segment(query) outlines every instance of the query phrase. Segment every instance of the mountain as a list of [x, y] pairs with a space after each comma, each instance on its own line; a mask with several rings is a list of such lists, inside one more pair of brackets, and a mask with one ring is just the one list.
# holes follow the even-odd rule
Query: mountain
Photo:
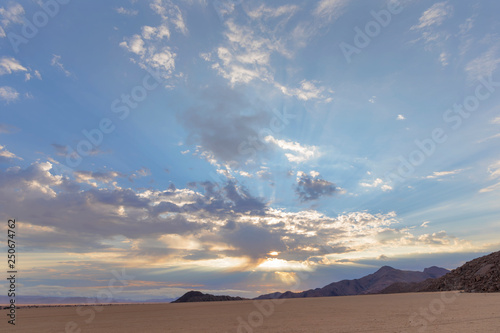
[[435, 279], [430, 279], [416, 283], [395, 283], [380, 292], [383, 293], [427, 292], [461, 290], [468, 292], [500, 292], [500, 251], [481, 257], [470, 261], [439, 278]]
[[440, 291], [463, 290], [466, 292], [500, 292], [500, 251], [498, 251], [482, 257], [474, 259], [455, 269], [440, 278], [433, 281], [427, 286], [423, 286], [419, 291]]
[[262, 295], [256, 298], [259, 299], [286, 298], [318, 297], [355, 295], [380, 293], [380, 291], [397, 282], [412, 283], [420, 282], [430, 278], [438, 278], [449, 272], [448, 270], [434, 266], [426, 269], [422, 272], [416, 271], [407, 271], [395, 269], [389, 266], [384, 266], [374, 273], [358, 279], [350, 280], [344, 280], [332, 283], [322, 288], [318, 288], [296, 293], [289, 291], [282, 293], [278, 292]]
[[225, 295], [221, 296], [217, 296], [209, 294], [205, 294], [201, 292], [197, 291], [189, 291], [182, 296], [176, 300], [171, 303], [195, 302], [199, 302], [220, 301], [226, 301], [245, 300], [245, 298], [228, 296]]

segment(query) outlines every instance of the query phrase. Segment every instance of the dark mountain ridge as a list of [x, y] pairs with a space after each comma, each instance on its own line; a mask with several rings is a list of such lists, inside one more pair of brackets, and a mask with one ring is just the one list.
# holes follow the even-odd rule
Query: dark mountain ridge
[[417, 283], [396, 283], [382, 290], [381, 293], [427, 292], [448, 291], [461, 290], [468, 292], [500, 292], [500, 251], [482, 257], [474, 259], [455, 269], [443, 276], [436, 279], [431, 279]]
[[228, 296], [227, 295], [217, 296], [209, 294], [205, 294], [199, 291], [189, 291], [179, 298], [171, 303], [197, 302], [223, 301], [245, 300], [245, 298]]
[[296, 293], [289, 291], [282, 293], [278, 292], [262, 295], [255, 299], [290, 298], [319, 297], [370, 294], [378, 293], [382, 290], [397, 282], [410, 283], [415, 283], [430, 279], [439, 278], [450, 271], [435, 266], [427, 268], [422, 272], [418, 271], [408, 271], [395, 269], [389, 266], [384, 266], [374, 273], [358, 279], [350, 280], [344, 280], [332, 283], [321, 288], [312, 289]]

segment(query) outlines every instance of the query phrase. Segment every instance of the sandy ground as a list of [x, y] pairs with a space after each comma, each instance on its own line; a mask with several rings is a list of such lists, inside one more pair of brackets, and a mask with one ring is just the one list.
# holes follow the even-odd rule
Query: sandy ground
[[7, 310], [0, 310], [0, 332], [112, 332], [235, 332], [239, 333], [260, 332], [384, 332], [500, 332], [500, 294], [462, 294], [449, 292], [447, 293], [427, 293], [316, 298], [278, 300], [279, 304], [269, 301], [259, 302], [249, 301], [169, 304], [153, 304], [71, 307], [17, 308], [15, 328], [7, 323]]

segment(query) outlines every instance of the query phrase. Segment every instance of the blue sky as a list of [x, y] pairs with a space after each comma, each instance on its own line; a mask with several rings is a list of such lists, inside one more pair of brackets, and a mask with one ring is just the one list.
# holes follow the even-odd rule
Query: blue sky
[[[290, 288], [307, 289], [340, 279], [359, 277], [385, 265], [412, 270], [434, 265], [450, 268], [499, 248], [500, 134], [500, 25], [496, 17], [500, 4], [490, 1], [358, 1], [340, 0], [251, 2], [238, 0], [64, 1], [5, 1], [0, 6], [0, 218], [19, 220], [21, 293], [27, 295], [91, 295], [113, 277], [112, 271], [125, 269], [135, 279], [117, 298], [176, 297], [191, 289], [245, 296]], [[308, 272], [308, 279], [300, 278], [299, 272]]]

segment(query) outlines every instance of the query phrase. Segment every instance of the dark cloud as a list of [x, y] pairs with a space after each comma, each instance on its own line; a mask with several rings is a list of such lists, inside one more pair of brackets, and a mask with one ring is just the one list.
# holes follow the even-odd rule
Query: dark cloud
[[254, 259], [265, 258], [267, 253], [271, 251], [282, 251], [286, 250], [286, 246], [281, 239], [281, 235], [261, 226], [245, 223], [238, 223], [233, 231], [225, 229], [222, 233], [225, 242], [238, 248], [237, 255], [245, 255]]
[[260, 198], [253, 197], [246, 188], [240, 186], [234, 181], [229, 181], [225, 184], [214, 183], [209, 181], [197, 183], [204, 189], [203, 197], [198, 198], [195, 204], [184, 205], [184, 209], [191, 211], [196, 211], [202, 209], [210, 213], [223, 216], [227, 214], [232, 214], [237, 213], [257, 215], [265, 215], [265, 211], [267, 206], [265, 202]]
[[337, 190], [335, 184], [320, 178], [314, 177], [307, 174], [303, 172], [298, 172], [297, 184], [295, 188], [295, 191], [299, 197], [300, 201], [304, 202], [318, 199], [322, 196], [326, 195], [330, 196], [334, 194]]
[[244, 163], [255, 157], [255, 153], [267, 151], [267, 147], [259, 138], [259, 132], [269, 126], [271, 113], [265, 111], [263, 106], [256, 102], [252, 103], [240, 93], [235, 90], [220, 86], [207, 88], [203, 92], [201, 98], [205, 103], [188, 109], [179, 115], [179, 120], [188, 132], [186, 144], [194, 144], [202, 147], [203, 152], [211, 153], [216, 160], [222, 163], [228, 163], [233, 162]]
[[68, 153], [68, 148], [69, 147], [58, 144], [52, 144], [52, 145], [55, 150], [57, 155], [62, 156], [66, 156]]

